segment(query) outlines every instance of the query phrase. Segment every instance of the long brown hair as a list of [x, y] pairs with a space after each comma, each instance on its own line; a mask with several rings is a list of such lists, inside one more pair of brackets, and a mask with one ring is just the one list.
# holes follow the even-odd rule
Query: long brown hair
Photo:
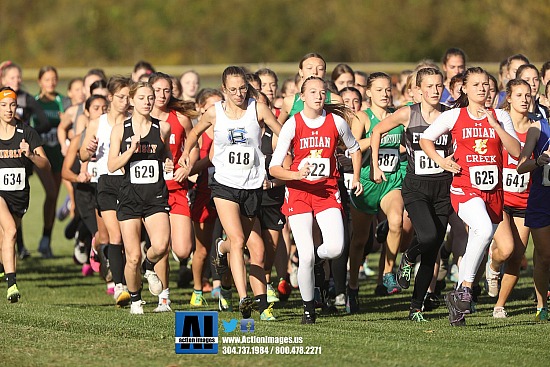
[[[488, 74], [483, 68], [479, 67], [470, 67], [464, 72], [463, 87], [467, 84], [468, 79], [470, 75], [477, 74], [483, 74], [488, 75]], [[460, 108], [467, 107], [469, 104], [468, 96], [465, 94], [461, 88], [461, 93], [459, 97], [453, 106], [453, 108]]]
[[521, 79], [517, 78], [509, 81], [506, 86], [506, 96], [501, 108], [506, 111], [510, 113], [511, 106], [508, 100], [511, 97], [513, 88], [517, 86], [522, 85], [526, 86], [528, 89], [529, 93], [531, 93], [531, 88], [529, 84], [525, 81]]
[[172, 78], [170, 75], [160, 72], [154, 72], [149, 76], [148, 82], [151, 86], [157, 81], [162, 79], [167, 81], [169, 85], [170, 91], [170, 97], [167, 105], [167, 109], [175, 111], [191, 119], [198, 117], [200, 115], [195, 109], [195, 103], [191, 101], [185, 101], [175, 98], [172, 94], [173, 87]]

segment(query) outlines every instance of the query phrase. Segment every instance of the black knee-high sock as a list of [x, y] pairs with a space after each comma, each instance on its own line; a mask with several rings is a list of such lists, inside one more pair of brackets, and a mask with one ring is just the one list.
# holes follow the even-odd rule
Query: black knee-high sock
[[114, 283], [116, 284], [123, 283], [124, 266], [123, 255], [123, 245], [108, 244], [108, 255], [109, 263]]
[[25, 248], [23, 238], [23, 231], [21, 225], [23, 224], [21, 224], [17, 230], [17, 234], [16, 241], [18, 253], [21, 254], [21, 253]]

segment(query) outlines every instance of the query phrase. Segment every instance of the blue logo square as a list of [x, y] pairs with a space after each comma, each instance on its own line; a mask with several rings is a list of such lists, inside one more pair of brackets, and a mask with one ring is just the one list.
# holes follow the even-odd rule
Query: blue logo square
[[240, 326], [241, 332], [254, 332], [254, 319], [250, 319], [242, 319], [241, 322], [241, 328]]
[[176, 354], [218, 354], [218, 312], [210, 311], [175, 311], [175, 350]]

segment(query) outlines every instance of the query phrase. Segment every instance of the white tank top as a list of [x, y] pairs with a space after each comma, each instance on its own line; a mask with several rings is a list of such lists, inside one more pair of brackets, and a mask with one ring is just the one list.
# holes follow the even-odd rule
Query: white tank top
[[234, 120], [228, 118], [220, 101], [215, 104], [216, 119], [213, 138], [214, 154], [212, 162], [215, 167], [214, 179], [219, 183], [236, 189], [257, 189], [262, 186], [266, 174], [265, 167], [265, 158], [261, 150], [261, 129], [257, 120], [256, 103], [255, 99], [249, 99], [246, 112], [240, 119]]
[[96, 151], [96, 156], [97, 160], [96, 162], [97, 176], [106, 175], [122, 175], [123, 173], [120, 169], [112, 173], [109, 172], [107, 164], [110, 147], [110, 139], [112, 130], [112, 126], [108, 122], [107, 114], [100, 115], [96, 136], [98, 140], [98, 147]]

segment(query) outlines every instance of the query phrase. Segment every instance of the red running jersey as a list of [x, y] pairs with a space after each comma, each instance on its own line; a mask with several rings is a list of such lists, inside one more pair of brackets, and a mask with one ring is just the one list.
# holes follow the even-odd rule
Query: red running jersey
[[[476, 188], [482, 191], [493, 191], [491, 190], [502, 188], [502, 166], [503, 162], [502, 145], [500, 138], [494, 129], [490, 125], [487, 118], [480, 120], [475, 120], [470, 118], [467, 108], [461, 108], [459, 116], [451, 131], [453, 142], [454, 152], [454, 159], [462, 168], [460, 173], [454, 175], [452, 185], [454, 187], [471, 187]], [[498, 120], [493, 109], [488, 111]]]
[[309, 128], [303, 120], [301, 113], [294, 115], [296, 122], [296, 131], [291, 145], [293, 153], [293, 162], [290, 168], [291, 171], [298, 171], [306, 162], [310, 164], [310, 174], [307, 178], [300, 180], [287, 181], [287, 187], [307, 191], [316, 185], [323, 186], [325, 185], [336, 186], [339, 175], [335, 153], [339, 137], [339, 133], [336, 127], [332, 113], [327, 115], [323, 124], [318, 128]]

